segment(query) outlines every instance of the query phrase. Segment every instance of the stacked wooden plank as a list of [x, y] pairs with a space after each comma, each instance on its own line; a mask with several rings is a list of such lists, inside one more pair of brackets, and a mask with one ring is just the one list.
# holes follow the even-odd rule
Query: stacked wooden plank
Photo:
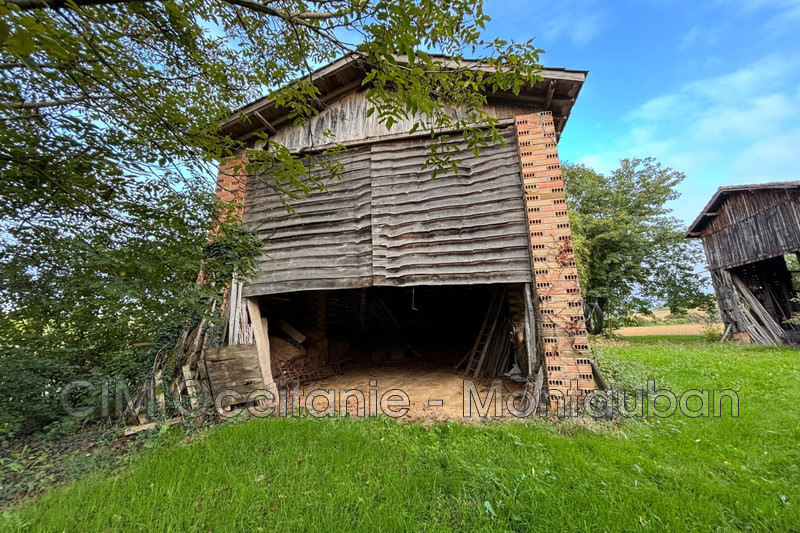
[[[259, 360], [255, 344], [241, 344], [210, 348], [204, 349], [204, 373], [208, 380], [213, 394], [217, 394], [223, 390], [234, 390], [246, 398], [253, 391], [263, 388], [263, 382]], [[223, 398], [222, 406], [226, 407], [235, 401], [233, 397]]]
[[770, 346], [778, 346], [784, 344], [784, 338], [785, 332], [741, 279], [735, 274], [730, 275], [736, 291], [740, 313], [745, 330], [753, 341], [759, 344]]

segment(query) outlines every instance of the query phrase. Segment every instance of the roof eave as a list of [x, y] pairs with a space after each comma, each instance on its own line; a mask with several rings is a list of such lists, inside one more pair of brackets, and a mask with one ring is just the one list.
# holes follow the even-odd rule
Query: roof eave
[[[262, 116], [269, 110], [275, 110], [276, 102], [268, 97], [263, 97], [237, 110], [219, 124], [221, 135], [229, 135], [238, 140], [244, 140], [259, 131], [269, 131], [284, 126], [286, 121], [274, 125]], [[571, 98], [554, 98], [547, 103], [552, 110], [557, 105], [566, 109], [557, 128], [560, 132], [565, 126], [588, 72], [584, 70], [573, 70], [552, 68], [542, 68], [539, 73], [545, 80], [564, 81], [577, 84], [577, 88]], [[351, 76], [357, 71], [364, 72], [359, 57], [355, 54], [350, 54], [318, 69], [304, 79], [320, 83], [329, 78], [345, 73]], [[345, 89], [345, 93], [357, 90], [362, 86], [361, 78], [357, 77], [346, 84], [326, 94], [320, 95], [323, 101], [331, 101], [343, 96], [341, 89]], [[480, 65], [478, 60], [463, 60], [460, 65], [472, 63], [486, 70], [494, 70], [486, 65]], [[249, 123], [253, 127], [245, 128], [246, 132], [241, 134], [242, 123]], [[399, 62], [407, 61], [406, 56], [396, 56]], [[237, 135], [236, 129], [241, 130]], [[447, 56], [435, 56], [445, 58]]]
[[790, 181], [786, 182], [771, 182], [759, 184], [733, 185], [719, 187], [708, 203], [706, 205], [701, 212], [689, 226], [684, 234], [684, 238], [699, 238], [703, 228], [708, 221], [718, 215], [717, 211], [720, 205], [725, 198], [733, 194], [743, 192], [751, 192], [768, 189], [800, 189], [800, 181]]

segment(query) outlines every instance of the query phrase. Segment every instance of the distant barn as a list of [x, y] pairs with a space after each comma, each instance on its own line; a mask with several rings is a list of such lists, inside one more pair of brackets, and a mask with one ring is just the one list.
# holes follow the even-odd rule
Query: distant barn
[[800, 314], [800, 304], [796, 300], [800, 294], [800, 181], [721, 187], [686, 232], [686, 238], [701, 238], [723, 321], [726, 325], [726, 334], [763, 344], [800, 343], [800, 326], [788, 324], [787, 320]]

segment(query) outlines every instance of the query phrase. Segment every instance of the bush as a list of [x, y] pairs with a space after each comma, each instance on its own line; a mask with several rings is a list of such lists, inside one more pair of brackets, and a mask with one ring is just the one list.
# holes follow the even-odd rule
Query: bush
[[702, 335], [703, 339], [708, 342], [719, 342], [722, 338], [722, 333], [712, 326], [706, 326]]

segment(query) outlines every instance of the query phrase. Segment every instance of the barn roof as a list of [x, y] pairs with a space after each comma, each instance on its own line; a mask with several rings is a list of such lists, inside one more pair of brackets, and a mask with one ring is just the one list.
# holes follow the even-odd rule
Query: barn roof
[[789, 181], [785, 182], [773, 182], [754, 184], [723, 186], [719, 188], [705, 207], [695, 220], [690, 225], [685, 234], [686, 238], [699, 238], [702, 230], [711, 219], [719, 214], [719, 209], [725, 199], [733, 195], [745, 192], [757, 192], [762, 190], [775, 189], [789, 189], [800, 188], [800, 181]]
[[[560, 136], [588, 72], [584, 70], [570, 70], [562, 68], [543, 68], [538, 74], [544, 79], [524, 88], [518, 94], [499, 92], [491, 94], [490, 98], [495, 101], [507, 101], [534, 104], [552, 112], [557, 135]], [[221, 133], [237, 140], [244, 141], [251, 140], [258, 132], [274, 133], [292, 120], [288, 117], [289, 109], [277, 106], [275, 101], [267, 97], [263, 97], [237, 110], [220, 124]], [[354, 54], [349, 54], [317, 70], [303, 79], [311, 79], [320, 91], [320, 99], [323, 104], [327, 104], [361, 88], [363, 79], [366, 74], [364, 63]], [[487, 70], [491, 68], [477, 60], [463, 60], [459, 65]], [[407, 63], [407, 56], [401, 55], [395, 57], [399, 63]], [[434, 56], [446, 60], [447, 56]]]

